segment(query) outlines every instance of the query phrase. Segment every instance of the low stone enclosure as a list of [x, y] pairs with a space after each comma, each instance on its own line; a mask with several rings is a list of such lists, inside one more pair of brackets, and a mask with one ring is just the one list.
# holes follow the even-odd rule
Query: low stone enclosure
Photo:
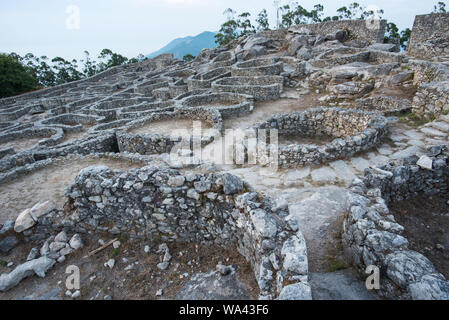
[[285, 206], [277, 207], [268, 199], [260, 196], [238, 177], [225, 173], [196, 174], [192, 173], [181, 174], [175, 169], [159, 169], [149, 166], [125, 172], [112, 171], [105, 167], [90, 167], [83, 170], [77, 177], [74, 184], [67, 190], [67, 195], [78, 212], [69, 219], [74, 223], [74, 230], [105, 230], [114, 234], [125, 230], [139, 236], [154, 238], [162, 235], [166, 241], [175, 241], [214, 244], [227, 248], [236, 245], [239, 251], [252, 265], [260, 290], [260, 299], [311, 299], [311, 294], [307, 279], [307, 256], [304, 238], [293, 221], [284, 221], [289, 212]]
[[232, 77], [250, 77], [270, 75], [280, 75], [283, 71], [283, 63], [277, 59], [269, 58], [262, 58], [260, 59], [256, 59], [250, 60], [243, 62], [238, 63], [233, 66], [231, 71]]
[[223, 119], [230, 118], [250, 113], [254, 109], [253, 102], [254, 98], [252, 96], [248, 95], [232, 93], [208, 93], [210, 94], [193, 95], [185, 98], [180, 101], [180, 108], [197, 108], [199, 107], [209, 109], [215, 109], [219, 111]]
[[360, 151], [367, 150], [377, 145], [387, 132], [387, 119], [374, 112], [321, 107], [305, 110], [307, 111], [276, 115], [270, 119], [254, 127], [256, 131], [260, 129], [277, 129], [279, 137], [291, 135], [301, 139], [329, 137], [332, 141], [319, 146], [314, 144], [307, 143], [301, 143], [286, 145], [279, 144], [278, 155], [278, 165], [285, 168], [330, 162], [334, 160], [349, 157]]
[[226, 77], [231, 75], [230, 68], [228, 67], [221, 67], [209, 71], [205, 73], [192, 76], [187, 79], [188, 90], [190, 91], [195, 90], [209, 88], [211, 87], [211, 83], [216, 80], [221, 78]]
[[406, 299], [449, 299], [449, 282], [437, 271], [433, 265], [425, 256], [408, 248], [408, 240], [402, 236], [404, 227], [395, 222], [394, 217], [389, 214], [388, 204], [392, 201], [408, 199], [415, 197], [420, 194], [430, 195], [449, 194], [449, 145], [429, 147], [427, 156], [420, 157], [414, 156], [396, 161], [391, 161], [387, 164], [378, 168], [367, 169], [362, 180], [357, 179], [352, 184], [351, 190], [353, 194], [350, 200], [350, 209], [344, 223], [343, 242], [346, 254], [351, 262], [362, 270], [371, 265], [379, 266], [381, 273], [381, 293], [388, 298], [395, 297]]
[[262, 76], [258, 77], [230, 77], [221, 79], [213, 82], [212, 87], [213, 91], [218, 92], [227, 92], [245, 94], [253, 96], [255, 101], [275, 100], [279, 99], [283, 89], [283, 77], [279, 76]]
[[[222, 118], [220, 113], [217, 109], [195, 108], [177, 109], [176, 111], [163, 113], [156, 113], [144, 118], [126, 123], [120, 128], [123, 129], [116, 134], [120, 152], [125, 152], [136, 153], [145, 155], [154, 154], [170, 153], [174, 147], [178, 145], [190, 150], [192, 141], [197, 141], [199, 145], [203, 146], [213, 141], [214, 137], [221, 134], [223, 127]], [[170, 132], [164, 133], [145, 133], [135, 134], [128, 131], [155, 123], [162, 120], [168, 120], [177, 121], [186, 119], [193, 120], [200, 120], [203, 124], [207, 124], [211, 128], [198, 128], [201, 129], [198, 133], [189, 126], [184, 128], [178, 126]], [[175, 131], [176, 129], [186, 131], [184, 132]]]

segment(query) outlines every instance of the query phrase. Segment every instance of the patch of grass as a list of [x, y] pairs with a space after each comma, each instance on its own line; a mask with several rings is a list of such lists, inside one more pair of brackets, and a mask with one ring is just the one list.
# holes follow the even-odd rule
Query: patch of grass
[[182, 265], [186, 265], [187, 264], [187, 260], [183, 255], [179, 260]]
[[112, 251], [112, 255], [114, 258], [118, 256], [119, 254], [119, 249], [118, 248], [114, 248]]
[[411, 67], [408, 65], [402, 65], [401, 68], [403, 70], [411, 70]]
[[128, 233], [126, 232], [125, 232], [121, 234], [119, 240], [122, 243], [124, 243], [128, 241], [130, 237]]
[[328, 257], [328, 266], [327, 268], [328, 272], [334, 272], [340, 270], [347, 269], [348, 267], [347, 263], [341, 259], [334, 257]]
[[359, 271], [358, 276], [358, 280], [365, 282], [369, 275], [362, 271]]
[[245, 272], [249, 272], [248, 273], [253, 271], [251, 263], [250, 264], [249, 262], [245, 264]]
[[5, 267], [7, 266], [7, 262], [3, 260], [0, 259], [0, 266]]
[[417, 127], [423, 126], [423, 125], [432, 121], [435, 120], [435, 116], [433, 114], [429, 114], [427, 118], [422, 118], [415, 114], [411, 112], [408, 113], [403, 115], [399, 117], [399, 122], [408, 124], [409, 125], [416, 128]]

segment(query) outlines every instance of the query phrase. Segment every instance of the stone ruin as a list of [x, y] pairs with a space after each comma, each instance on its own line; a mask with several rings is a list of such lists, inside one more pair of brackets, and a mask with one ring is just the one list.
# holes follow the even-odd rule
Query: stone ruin
[[[0, 271], [0, 291], [9, 291], [34, 273], [43, 278], [50, 267], [70, 261], [72, 253], [82, 248], [83, 241], [96, 234], [115, 236], [126, 233], [137, 241], [214, 245], [225, 248], [234, 247], [251, 266], [260, 299], [311, 299], [322, 295], [319, 283], [325, 258], [321, 251], [340, 241], [348, 264], [362, 271], [369, 265], [380, 266], [383, 286], [376, 294], [366, 293], [365, 298], [381, 296], [393, 299], [449, 299], [448, 281], [423, 254], [409, 249], [403, 228], [387, 210], [390, 201], [412, 198], [419, 194], [448, 196], [448, 157], [449, 111], [448, 96], [449, 62], [446, 50], [448, 14], [416, 16], [409, 52], [397, 52], [395, 44], [383, 43], [386, 21], [342, 21], [292, 27], [287, 30], [266, 31], [238, 39], [223, 47], [203, 50], [192, 62], [182, 62], [167, 54], [144, 62], [113, 68], [87, 79], [0, 100], [0, 198], [7, 199], [19, 182], [28, 185], [38, 184], [40, 199], [23, 192], [17, 200], [5, 200], [4, 212], [0, 211], [0, 248], [5, 259], [22, 243], [35, 246], [26, 262]], [[213, 147], [227, 129], [278, 129], [279, 144], [270, 136], [265, 146], [276, 149], [279, 171], [268, 171], [265, 165], [223, 164], [206, 157], [199, 162], [185, 163], [175, 161], [169, 156], [185, 136], [173, 134], [176, 129], [185, 129], [189, 141], [197, 140], [203, 148]], [[39, 173], [51, 169], [71, 177], [58, 188], [49, 179], [34, 181]], [[193, 122], [200, 122], [207, 130], [196, 133], [190, 128]], [[332, 240], [334, 225], [341, 230], [341, 240]], [[64, 201], [43, 192], [48, 187], [54, 195], [62, 193]], [[337, 288], [331, 297], [345, 298]], [[178, 153], [191, 155], [191, 150], [179, 149]], [[117, 170], [102, 163], [117, 164]], [[262, 137], [255, 137], [263, 147]]]

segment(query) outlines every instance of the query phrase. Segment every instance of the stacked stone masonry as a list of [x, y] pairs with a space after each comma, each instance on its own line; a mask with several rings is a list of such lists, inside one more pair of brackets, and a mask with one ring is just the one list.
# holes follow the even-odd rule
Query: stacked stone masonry
[[440, 274], [426, 257], [415, 251], [410, 250], [408, 241], [403, 235], [404, 227], [397, 223], [394, 218], [389, 212], [388, 205], [391, 201], [410, 199], [421, 194], [430, 195], [442, 194], [446, 196], [449, 192], [449, 146], [430, 146], [427, 157], [430, 161], [431, 169], [423, 168], [418, 164], [419, 157], [413, 156], [395, 161], [391, 161], [383, 166], [367, 169], [362, 180], [356, 179], [352, 184], [351, 190], [350, 207], [347, 217], [344, 222], [343, 243], [347, 257], [351, 262], [362, 270], [372, 265], [378, 266], [381, 270], [382, 283], [381, 288], [381, 294], [387, 298], [398, 297], [404, 299], [426, 300], [431, 299], [445, 300], [449, 299], [449, 282]]

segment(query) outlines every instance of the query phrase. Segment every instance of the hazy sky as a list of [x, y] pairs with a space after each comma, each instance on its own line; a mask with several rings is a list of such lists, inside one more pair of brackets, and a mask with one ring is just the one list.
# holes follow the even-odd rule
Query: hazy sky
[[[1, 0], [0, 5], [0, 52], [16, 52], [22, 55], [30, 51], [36, 55], [59, 56], [69, 59], [82, 57], [84, 49], [96, 56], [102, 48], [109, 48], [131, 58], [139, 53], [148, 54], [160, 48], [175, 38], [198, 34], [204, 31], [217, 31], [225, 19], [223, 12], [229, 7], [238, 12], [248, 11], [254, 16], [264, 8], [268, 9], [271, 25], [275, 23], [275, 13], [273, 0], [57, 0]], [[429, 13], [438, 1], [408, 0], [358, 0], [357, 2], [366, 6], [374, 5], [385, 10], [384, 18], [396, 22], [400, 29], [412, 26], [415, 15]], [[303, 0], [298, 3], [310, 10], [316, 2], [324, 5], [326, 15], [334, 15], [337, 8], [355, 1]], [[449, 1], [444, 1], [448, 7]]]

